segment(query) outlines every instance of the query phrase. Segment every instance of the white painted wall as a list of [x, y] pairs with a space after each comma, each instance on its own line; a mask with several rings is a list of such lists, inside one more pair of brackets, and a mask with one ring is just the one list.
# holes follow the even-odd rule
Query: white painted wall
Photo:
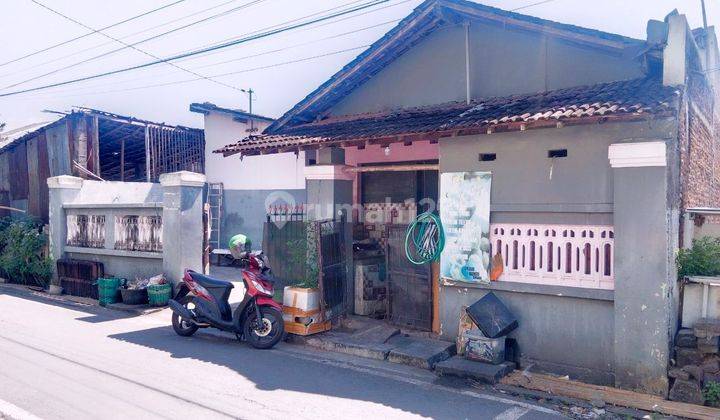
[[[305, 189], [304, 167], [305, 163], [304, 151], [298, 154], [288, 153], [245, 157], [241, 161], [239, 155], [227, 157], [211, 152], [228, 144], [233, 143], [247, 136], [248, 124], [233, 120], [233, 115], [218, 112], [210, 112], [204, 119], [205, 138], [206, 142], [205, 153], [205, 169], [208, 182], [222, 182], [225, 189], [242, 190], [293, 189]], [[269, 123], [256, 121], [255, 125], [261, 132]]]

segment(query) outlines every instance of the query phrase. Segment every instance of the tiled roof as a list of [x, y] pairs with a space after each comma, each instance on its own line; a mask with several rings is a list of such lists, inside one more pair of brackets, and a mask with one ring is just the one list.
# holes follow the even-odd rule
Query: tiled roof
[[479, 131], [505, 124], [522, 123], [530, 124], [546, 121], [564, 121], [628, 116], [633, 117], [651, 116], [672, 112], [676, 107], [677, 89], [664, 86], [658, 79], [642, 78], [569, 88], [546, 92], [491, 98], [470, 103], [455, 102], [423, 107], [401, 109], [379, 113], [332, 117], [316, 122], [284, 128], [273, 134], [249, 137], [215, 152], [228, 154], [239, 153], [252, 154], [273, 149], [304, 146], [320, 143], [377, 139], [390, 137], [442, 133], [449, 136], [456, 132], [467, 133], [473, 130]]
[[286, 126], [309, 122], [329, 109], [396, 59], [437, 29], [449, 25], [457, 25], [459, 21], [482, 21], [527, 31], [545, 32], [552, 36], [611, 49], [621, 52], [627, 49], [637, 49], [636, 54], [645, 46], [645, 41], [597, 30], [552, 21], [484, 5], [469, 0], [425, 0], [392, 29], [274, 122], [265, 130], [269, 134], [273, 134]]

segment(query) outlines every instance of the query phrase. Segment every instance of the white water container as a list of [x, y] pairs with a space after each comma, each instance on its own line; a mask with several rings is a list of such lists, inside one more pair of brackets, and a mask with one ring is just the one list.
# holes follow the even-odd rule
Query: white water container
[[308, 312], [319, 310], [320, 306], [320, 302], [319, 289], [313, 288], [303, 288], [291, 286], [287, 286], [284, 288], [283, 301], [283, 306], [290, 307], [303, 311]]

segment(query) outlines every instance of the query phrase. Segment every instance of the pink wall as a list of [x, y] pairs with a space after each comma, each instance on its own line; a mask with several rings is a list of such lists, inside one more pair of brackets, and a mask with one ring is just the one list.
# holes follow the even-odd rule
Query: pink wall
[[428, 141], [420, 141], [418, 142], [413, 142], [410, 146], [406, 146], [401, 143], [395, 143], [390, 145], [390, 152], [388, 156], [385, 155], [384, 148], [379, 145], [367, 145], [365, 149], [359, 150], [355, 147], [345, 147], [345, 161], [347, 165], [356, 166], [360, 164], [373, 163], [379, 163], [402, 162], [439, 159], [438, 148], [438, 143], [432, 144]]
[[[367, 145], [365, 149], [360, 150], [355, 147], [345, 147], [345, 164], [352, 166], [358, 166], [362, 164], [385, 163], [398, 163], [439, 159], [438, 144], [436, 143], [432, 144], [428, 141], [419, 141], [406, 146], [401, 143], [394, 143], [390, 145], [390, 153], [385, 155], [384, 148], [379, 145]], [[359, 204], [360, 199], [359, 176], [356, 172], [353, 184], [353, 204]]]

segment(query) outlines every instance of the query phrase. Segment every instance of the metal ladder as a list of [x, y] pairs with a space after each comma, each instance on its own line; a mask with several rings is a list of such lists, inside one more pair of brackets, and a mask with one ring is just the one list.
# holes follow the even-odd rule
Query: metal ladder
[[220, 249], [221, 231], [221, 218], [223, 198], [223, 192], [224, 190], [223, 183], [209, 183], [207, 201], [210, 207], [210, 212], [209, 216], [210, 220], [210, 234], [209, 243], [213, 249]]

